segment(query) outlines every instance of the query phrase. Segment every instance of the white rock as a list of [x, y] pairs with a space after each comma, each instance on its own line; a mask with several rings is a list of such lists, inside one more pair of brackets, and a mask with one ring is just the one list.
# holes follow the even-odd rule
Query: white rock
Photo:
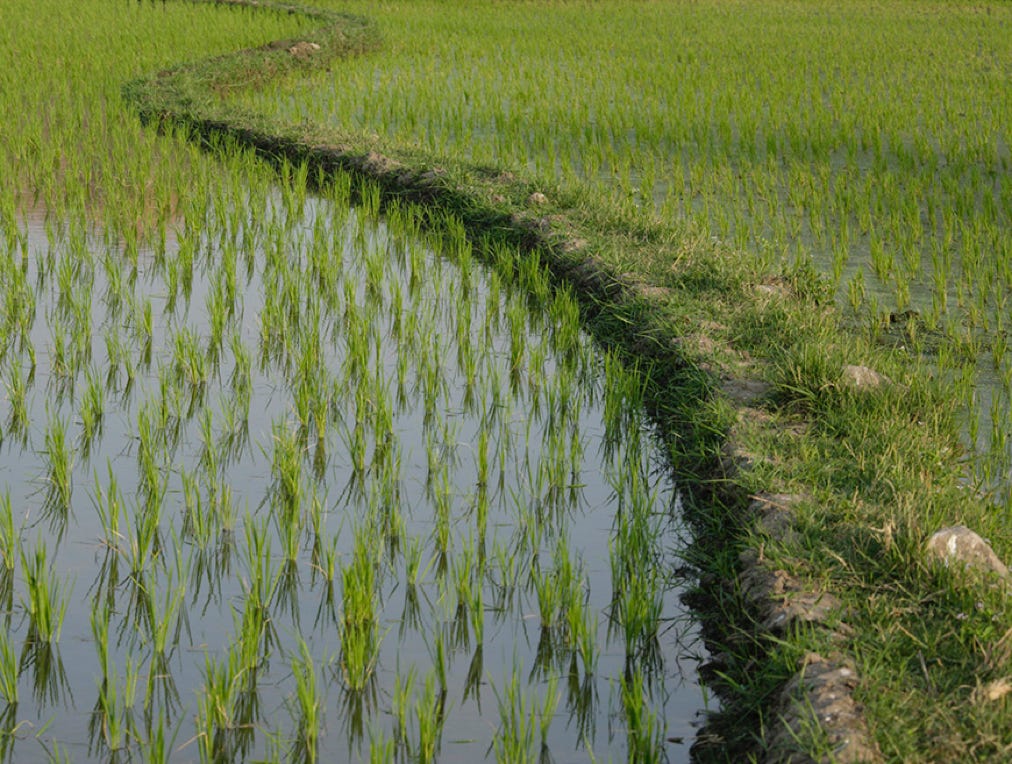
[[989, 544], [975, 532], [964, 526], [959, 525], [941, 529], [931, 536], [926, 545], [927, 556], [940, 560], [948, 566], [957, 566], [963, 569], [973, 569], [984, 572], [991, 572], [1003, 577], [1008, 576], [1008, 568], [995, 553]]
[[876, 388], [882, 385], [891, 383], [891, 380], [887, 377], [866, 366], [852, 365], [845, 365], [842, 370], [842, 378], [845, 383], [857, 389], [867, 389]]

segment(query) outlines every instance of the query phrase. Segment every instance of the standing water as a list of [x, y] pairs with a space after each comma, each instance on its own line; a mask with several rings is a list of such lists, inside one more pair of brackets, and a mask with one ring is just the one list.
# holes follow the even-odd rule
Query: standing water
[[192, 204], [183, 221], [150, 250], [124, 245], [81, 222], [27, 214], [1, 247], [4, 300], [0, 592], [6, 624], [0, 636], [1, 754], [5, 760], [143, 761], [342, 760], [412, 761], [685, 759], [705, 700], [695, 678], [701, 645], [679, 601], [678, 550], [683, 542], [673, 478], [639, 406], [641, 380], [581, 335], [574, 297], [551, 289], [539, 264], [490, 245], [479, 248], [494, 267], [479, 267], [458, 225], [438, 239], [422, 234], [418, 210], [393, 209], [379, 222], [375, 189], [363, 189], [361, 208], [349, 207], [350, 181], [344, 177], [322, 198], [307, 197], [298, 181], [276, 190], [263, 181]]

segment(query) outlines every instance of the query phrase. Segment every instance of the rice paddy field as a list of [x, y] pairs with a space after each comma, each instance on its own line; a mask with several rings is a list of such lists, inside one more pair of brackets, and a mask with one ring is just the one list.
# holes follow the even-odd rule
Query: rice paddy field
[[[0, 756], [9, 761], [481, 760], [525, 761], [537, 756], [683, 756], [705, 702], [694, 673], [700, 647], [679, 602], [677, 492], [640, 406], [642, 380], [583, 336], [573, 295], [552, 289], [537, 259], [515, 274], [512, 254], [488, 242], [476, 253], [493, 268], [480, 267], [460, 225], [448, 217], [443, 238], [423, 233], [423, 209], [389, 209], [378, 219], [379, 190], [338, 174], [309, 195], [305, 166], [276, 170], [236, 147], [216, 157], [146, 131], [117, 101], [126, 70], [161, 66], [158, 29], [201, 29], [192, 56], [292, 33], [279, 19], [180, 4], [117, 8], [95, 3], [83, 11], [95, 34], [54, 41], [37, 61], [72, 50], [80, 76], [30, 88], [8, 86], [4, 205], [2, 596], [5, 626], [0, 643], [3, 704]], [[40, 36], [70, 9], [26, 10], [11, 39]], [[178, 57], [178, 36], [163, 42]]]
[[258, 111], [382, 135], [438, 154], [456, 155], [568, 185], [649, 219], [681, 222], [718, 238], [772, 271], [790, 263], [812, 264], [827, 280], [856, 325], [956, 381], [969, 439], [977, 447], [979, 479], [1008, 493], [1012, 423], [1009, 323], [1012, 275], [1012, 110], [1008, 90], [1012, 53], [1009, 8], [1001, 4], [891, 3], [574, 3], [532, 4], [391, 2], [333, 4], [378, 19], [386, 43], [381, 53], [347, 62], [338, 71], [248, 94], [246, 101]]
[[[54, 745], [76, 760], [128, 756], [218, 760], [404, 757], [421, 760], [528, 759], [538, 750], [664, 750], [663, 737], [688, 738], [703, 702], [695, 682], [693, 637], [680, 613], [672, 545], [678, 537], [674, 483], [641, 418], [638, 382], [609, 357], [597, 357], [578, 329], [575, 303], [563, 293], [552, 299], [538, 264], [518, 285], [479, 276], [467, 241], [426, 243], [413, 212], [389, 213], [383, 225], [364, 207], [349, 206], [350, 177], [326, 199], [307, 197], [297, 178], [277, 189], [273, 171], [232, 165], [199, 209], [187, 204], [186, 225], [155, 248], [140, 247], [122, 274], [123, 241], [101, 239], [79, 219], [64, 228], [40, 216], [20, 222], [38, 322], [17, 338], [6, 378], [11, 399], [5, 472], [29, 477], [9, 484], [3, 498], [8, 629], [4, 644], [9, 756], [20, 761]], [[645, 725], [626, 738], [623, 704], [634, 704]], [[541, 295], [533, 314], [528, 294]]]
[[[680, 431], [652, 420], [654, 367], [590, 339], [586, 299], [552, 277], [537, 256], [487, 232], [475, 236], [452, 211], [400, 201], [363, 176], [321, 171], [175, 126], [145, 124], [122, 94], [127, 81], [193, 60], [308, 34], [321, 20], [230, 3], [45, 1], [5, 6], [0, 33], [0, 605], [0, 759], [7, 761], [682, 761], [706, 717], [721, 714], [696, 672], [706, 652], [696, 619], [737, 618], [722, 602], [695, 613], [681, 602], [700, 580], [723, 581], [749, 539], [693, 539], [701, 526], [682, 517], [695, 475], [674, 472]], [[819, 348], [783, 349], [768, 315], [733, 338], [774, 358], [779, 392], [758, 419], [809, 412], [829, 434], [770, 449], [774, 461], [822, 461], [805, 476], [818, 502], [852, 490], [847, 519], [835, 527], [807, 509], [799, 522], [805, 552], [758, 546], [786, 570], [849, 588], [847, 652], [860, 668], [871, 733], [886, 760], [1002, 760], [1011, 745], [1000, 681], [1012, 669], [1002, 588], [961, 589], [917, 557], [922, 526], [908, 496], [937, 489], [921, 514], [956, 522], [985, 505], [996, 549], [1008, 550], [1012, 486], [1012, 358], [1008, 340], [1012, 272], [1011, 11], [1007, 5], [943, 3], [342, 2], [315, 0], [318, 6], [373, 18], [383, 43], [312, 74], [215, 91], [216, 100], [270, 123], [324, 131], [401, 156], [475, 165], [488, 177], [529, 178], [534, 186], [600, 213], [597, 224], [639, 244], [648, 228], [681, 245], [624, 265], [665, 295], [700, 250], [697, 283], [809, 283], [841, 332], [873, 348], [911, 387], [837, 413]], [[778, 716], [769, 697], [824, 637], [804, 628], [768, 642], [737, 623], [709, 675], [729, 710], [694, 754], [700, 760], [758, 758]], [[956, 439], [894, 475], [895, 447], [844, 438], [913, 425], [941, 431], [954, 416]], [[816, 720], [793, 744], [815, 757], [834, 754]], [[726, 416], [700, 404], [701, 431], [724, 431]], [[943, 392], [946, 410], [919, 412], [925, 389]], [[746, 489], [760, 492], [773, 469], [759, 464]]]

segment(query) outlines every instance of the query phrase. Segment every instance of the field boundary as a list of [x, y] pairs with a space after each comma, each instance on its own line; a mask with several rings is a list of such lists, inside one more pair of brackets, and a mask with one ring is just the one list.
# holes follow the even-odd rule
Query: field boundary
[[[685, 557], [702, 581], [692, 600], [714, 659], [703, 672], [724, 703], [695, 741], [697, 760], [881, 761], [895, 756], [878, 744], [885, 720], [865, 711], [881, 680], [862, 673], [862, 646], [877, 637], [857, 603], [870, 596], [890, 599], [894, 583], [910, 575], [926, 589], [911, 596], [926, 603], [929, 586], [949, 586], [949, 571], [939, 571], [922, 554], [924, 538], [950, 514], [953, 496], [963, 496], [964, 514], [987, 511], [978, 497], [961, 495], [958, 431], [945, 407], [945, 392], [932, 381], [909, 375], [884, 353], [840, 331], [832, 302], [814, 274], [800, 269], [772, 275], [728, 270], [720, 263], [728, 250], [704, 234], [590, 205], [578, 191], [524, 178], [507, 169], [472, 165], [405, 146], [388, 146], [382, 137], [352, 134], [305, 124], [286, 125], [226, 104], [221, 94], [337, 66], [342, 58], [380, 49], [380, 33], [369, 19], [267, 0], [203, 0], [264, 12], [298, 14], [320, 21], [321, 28], [296, 38], [168, 69], [126, 84], [122, 94], [147, 125], [183, 130], [210, 149], [239, 143], [276, 162], [307, 166], [310, 178], [322, 183], [332, 171], [351, 172], [381, 186], [385, 204], [409, 203], [427, 206], [460, 220], [475, 240], [490, 238], [512, 244], [526, 257], [539, 257], [558, 281], [572, 285], [580, 298], [586, 328], [601, 342], [640, 367], [647, 381], [647, 405], [667, 441], [675, 468], [685, 481], [687, 516], [697, 539]], [[798, 451], [835, 448], [831, 423], [851, 410], [886, 412], [898, 420], [896, 438], [950, 457], [918, 469], [939, 492], [938, 506], [924, 517], [910, 517], [894, 508], [920, 496], [901, 487], [876, 504], [857, 487], [851, 496], [791, 465]], [[837, 548], [809, 528], [819, 511], [844, 513], [860, 553], [836, 571]], [[674, 263], [672, 281], [661, 283], [635, 261], [658, 251]], [[745, 328], [758, 320], [765, 334], [761, 341], [738, 342]], [[742, 315], [721, 326], [721, 306], [741, 304]], [[955, 708], [966, 694], [958, 687], [936, 702]], [[838, 470], [867, 473], [841, 461]], [[882, 560], [859, 561], [879, 549]], [[855, 444], [854, 460], [869, 459]]]

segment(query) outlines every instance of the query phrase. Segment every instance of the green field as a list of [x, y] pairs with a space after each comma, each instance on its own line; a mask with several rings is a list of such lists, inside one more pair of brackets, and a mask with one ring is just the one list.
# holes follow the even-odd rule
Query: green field
[[[536, 259], [514, 273], [512, 249], [490, 240], [475, 248], [457, 219], [409, 205], [389, 207], [379, 220], [380, 188], [338, 172], [317, 183], [304, 166], [275, 169], [238, 145], [201, 153], [178, 131], [147, 130], [119, 99], [129, 75], [165, 68], [161, 29], [170, 48], [195, 27], [192, 58], [298, 32], [299, 18], [184, 4], [119, 7], [80, 5], [92, 34], [51, 40], [52, 49], [36, 56], [68, 57], [52, 83], [31, 81], [32, 61], [12, 55], [4, 139], [10, 167], [3, 190], [2, 461], [5, 478], [0, 498], [0, 600], [5, 621], [0, 643], [0, 758], [7, 761], [476, 760], [522, 761], [557, 750], [617, 757], [685, 756], [694, 718], [705, 706], [692, 667], [699, 649], [677, 596], [685, 584], [669, 542], [681, 532], [671, 471], [641, 409], [642, 380], [582, 334], [573, 293], [553, 288]], [[72, 28], [58, 3], [50, 9], [23, 7], [9, 42], [38, 35], [45, 24]]]
[[[471, 760], [686, 760], [700, 713], [708, 721], [693, 754], [700, 762], [841, 753], [839, 733], [802, 698], [789, 714], [781, 691], [820, 654], [846, 665], [874, 755], [890, 761], [1003, 761], [1011, 745], [1006, 678], [1012, 670], [1005, 585], [927, 561], [923, 540], [940, 526], [965, 522], [1012, 555], [1012, 376], [1008, 308], [1012, 287], [1012, 11], [1007, 4], [935, 2], [317, 2], [358, 19], [210, 3], [43, 2], [5, 8], [0, 37], [0, 586], [0, 759], [8, 761]], [[826, 617], [770, 629], [746, 579], [763, 569], [800, 591], [822, 593], [837, 603]], [[786, 531], [743, 511], [754, 495], [791, 495]], [[870, 364], [892, 380], [867, 392], [845, 382], [843, 364]], [[702, 693], [695, 682], [700, 632], [711, 656]], [[278, 39], [287, 41], [240, 57], [218, 56]]]
[[852, 3], [745, 2], [500, 4], [408, 2], [334, 5], [377, 18], [386, 44], [381, 52], [344, 63], [336, 70], [248, 95], [246, 103], [282, 117], [382, 135], [384, 139], [546, 178], [639, 214], [714, 235], [768, 270], [790, 263], [813, 263], [861, 327], [955, 377], [979, 381], [959, 387], [970, 436], [984, 456], [981, 479], [1006, 483], [1010, 471], [1012, 363], [1008, 340], [1012, 273], [1012, 110], [1007, 93], [1012, 55], [1011, 16], [1006, 6], [922, 2]]

